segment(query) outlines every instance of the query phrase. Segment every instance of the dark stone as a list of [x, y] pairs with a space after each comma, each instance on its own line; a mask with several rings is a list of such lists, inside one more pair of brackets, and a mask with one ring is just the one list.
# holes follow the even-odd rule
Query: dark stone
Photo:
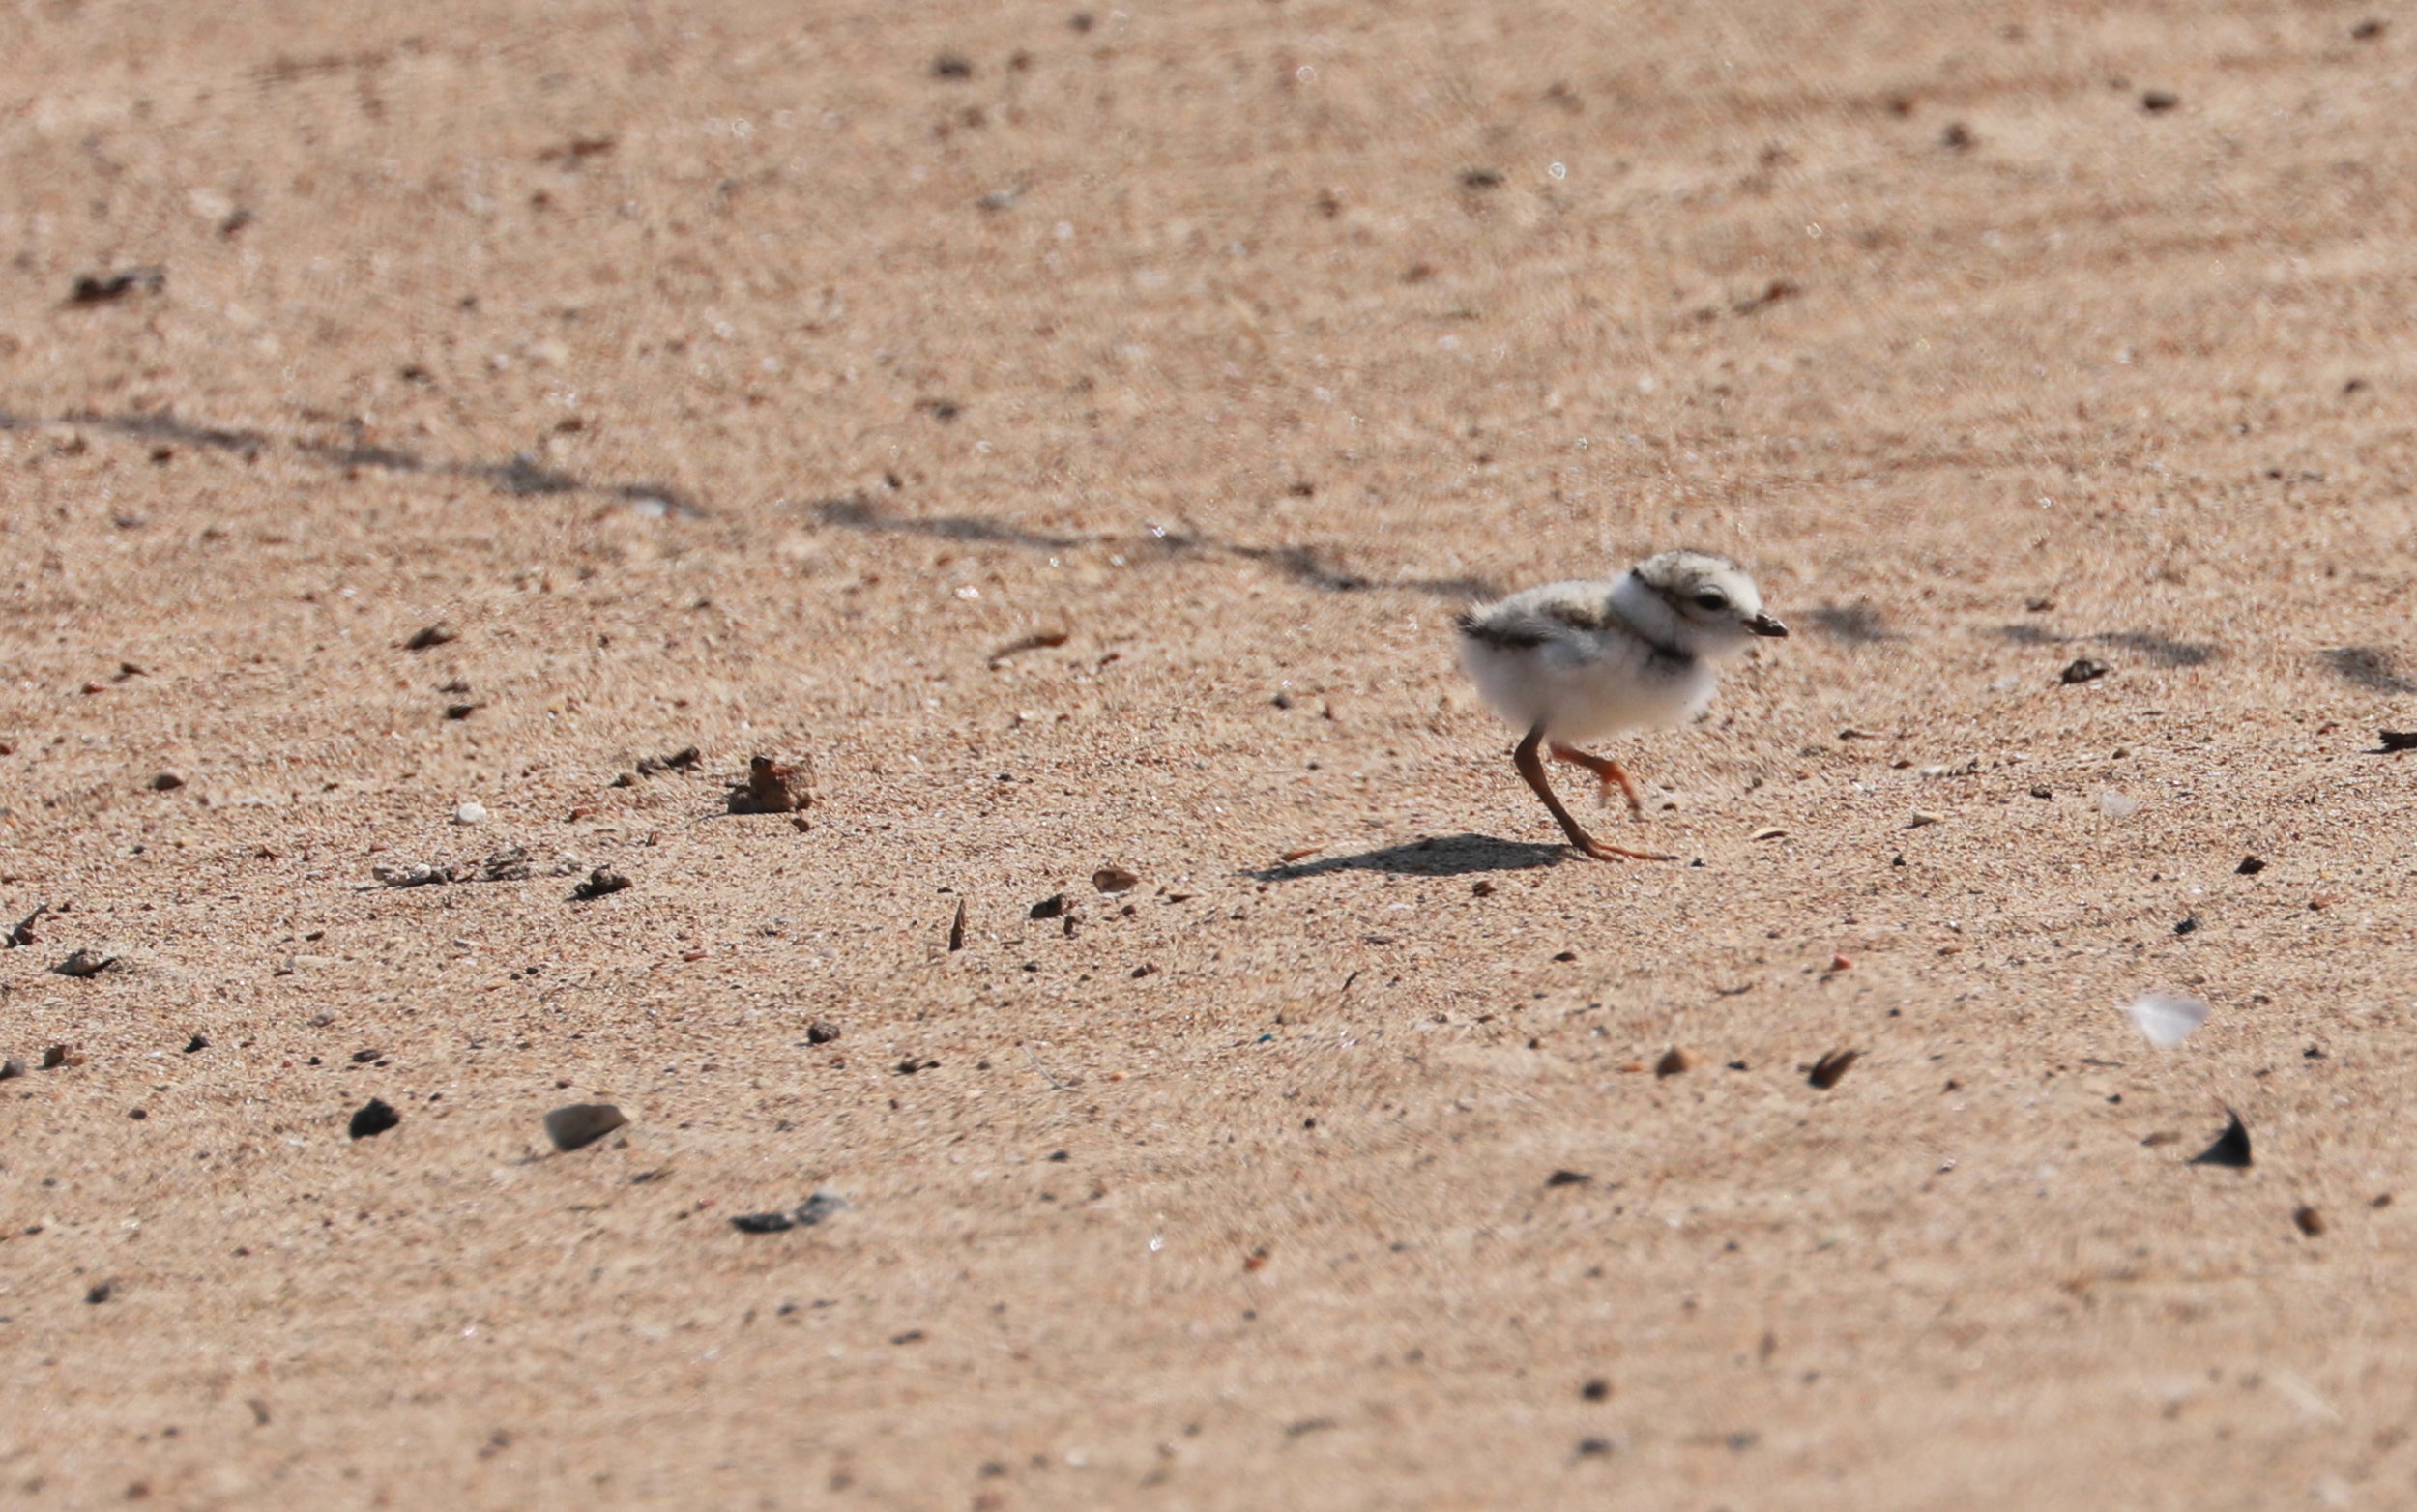
[[628, 1120], [617, 1106], [603, 1103], [581, 1103], [558, 1108], [545, 1115], [544, 1124], [548, 1137], [559, 1151], [568, 1152], [580, 1149], [627, 1124]]

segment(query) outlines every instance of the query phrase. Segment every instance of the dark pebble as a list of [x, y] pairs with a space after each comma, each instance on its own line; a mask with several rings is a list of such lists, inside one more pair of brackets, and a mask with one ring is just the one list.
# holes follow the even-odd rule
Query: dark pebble
[[632, 884], [626, 876], [597, 867], [586, 881], [578, 885], [570, 895], [571, 901], [591, 901], [630, 887]]
[[397, 1126], [401, 1120], [394, 1109], [380, 1099], [374, 1097], [352, 1115], [348, 1124], [348, 1134], [354, 1141], [381, 1134]]
[[545, 1116], [544, 1124], [548, 1137], [559, 1151], [568, 1152], [580, 1149], [627, 1124], [628, 1120], [617, 1106], [603, 1103], [581, 1103], [555, 1109]]
[[2229, 1113], [2229, 1120], [2227, 1127], [2207, 1149], [2191, 1160], [2189, 1164], [2246, 1169], [2253, 1165], [2250, 1134], [2237, 1113]]

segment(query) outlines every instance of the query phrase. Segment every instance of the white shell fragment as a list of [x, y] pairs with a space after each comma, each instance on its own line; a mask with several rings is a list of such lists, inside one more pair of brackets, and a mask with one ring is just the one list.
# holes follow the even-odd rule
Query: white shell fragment
[[2181, 1044], [2205, 1023], [2210, 1011], [2206, 1003], [2188, 998], [2159, 993], [2145, 993], [2125, 1006], [2124, 1012], [2151, 1044], [2160, 1049], [2171, 1049]]

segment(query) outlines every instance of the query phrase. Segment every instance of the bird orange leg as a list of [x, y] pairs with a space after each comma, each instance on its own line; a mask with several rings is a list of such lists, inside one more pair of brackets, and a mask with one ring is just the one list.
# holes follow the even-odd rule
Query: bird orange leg
[[1633, 815], [1641, 818], [1644, 812], [1642, 793], [1636, 781], [1616, 759], [1598, 756], [1575, 747], [1554, 742], [1548, 746], [1551, 755], [1558, 760], [1582, 767], [1593, 772], [1598, 780], [1600, 794], [1607, 799], [1610, 789], [1615, 785], [1619, 787]]
[[1577, 823], [1552, 790], [1538, 750], [1543, 743], [1544, 728], [1540, 723], [1520, 742], [1513, 756], [1518, 771], [1546, 805], [1574, 847], [1587, 856], [1599, 859], [1629, 858], [1647, 860], [1672, 860], [1674, 857], [1606, 845], [1594, 839]]

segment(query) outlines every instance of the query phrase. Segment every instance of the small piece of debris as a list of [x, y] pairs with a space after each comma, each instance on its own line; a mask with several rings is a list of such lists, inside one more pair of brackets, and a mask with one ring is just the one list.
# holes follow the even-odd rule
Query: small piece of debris
[[1657, 1080], [1687, 1072], [1700, 1062], [1696, 1056], [1682, 1047], [1673, 1047], [1662, 1055], [1653, 1067]]
[[667, 756], [643, 758], [635, 765], [639, 775], [650, 776], [661, 771], [686, 771], [701, 765], [703, 757], [699, 747], [690, 744]]
[[162, 771], [156, 773], [150, 781], [149, 786], [153, 791], [165, 792], [176, 790], [186, 786], [186, 780], [174, 771]]
[[70, 305], [88, 305], [113, 302], [138, 290], [155, 294], [164, 290], [165, 271], [158, 266], [146, 266], [102, 275], [81, 275], [74, 279], [69, 299]]
[[946, 939], [946, 949], [951, 952], [960, 951], [964, 946], [966, 939], [967, 904], [961, 899], [957, 904]]
[[2103, 816], [2114, 820], [2124, 820], [2132, 817], [2139, 812], [2140, 805], [2139, 800], [2118, 791], [2107, 790], [2098, 794], [2094, 801]]
[[403, 643], [403, 649], [414, 652], [422, 652], [451, 643], [458, 639], [458, 632], [447, 623], [438, 622], [417, 631]]
[[81, 1058], [75, 1055], [68, 1045], [58, 1044], [44, 1048], [40, 1059], [40, 1069], [50, 1070], [80, 1063]]
[[2071, 662], [2059, 673], [2059, 683], [2069, 685], [2083, 683], [2108, 676], [2111, 671], [2111, 667], [2083, 656]]
[[2186, 997], [2153, 992], [2142, 995], [2125, 1006], [2123, 1011], [2151, 1044], [2160, 1049], [2171, 1049], [2181, 1044], [2204, 1024], [2211, 1011], [2206, 1003]]
[[603, 1103], [580, 1103], [551, 1110], [544, 1118], [545, 1131], [558, 1151], [568, 1152], [578, 1149], [627, 1124], [628, 1119], [616, 1105]]
[[1940, 133], [1940, 145], [1951, 150], [1960, 151], [1968, 150], [1975, 144], [1976, 138], [1968, 127], [1961, 122], [1951, 122]]
[[2198, 915], [2192, 915], [2177, 922], [2173, 927], [2173, 933], [2177, 936], [2184, 936], [2198, 932], [2201, 926], [2201, 921]]
[[2351, 39], [2357, 41], [2371, 41], [2379, 37], [2385, 32], [2387, 23], [2378, 18], [2366, 18], [2350, 27], [2348, 34]]
[[401, 1120], [396, 1111], [382, 1100], [374, 1097], [351, 1116], [348, 1124], [349, 1137], [355, 1141], [378, 1135], [396, 1127]]
[[2179, 1143], [2182, 1137], [2177, 1131], [2152, 1131], [2140, 1141], [2143, 1147], [2154, 1148]]
[[789, 813], [805, 811], [814, 804], [814, 768], [810, 756], [801, 756], [793, 761], [782, 761], [758, 753], [750, 758], [747, 776], [743, 786], [734, 788], [729, 800], [729, 810], [735, 813]]
[[1058, 917], [1068, 911], [1068, 902], [1063, 893], [1054, 894], [1032, 905], [1027, 916], [1034, 920], [1041, 920]]
[[1909, 817], [1908, 828], [1922, 828], [1941, 824], [1946, 821], [1947, 816], [1941, 812], [1930, 810], [1914, 810]]
[[2236, 874], [2246, 876], [2255, 875], [2265, 869], [2268, 863], [2254, 855], [2245, 857], [2235, 868]]
[[1503, 174], [1498, 170], [1486, 167], [1465, 169], [1458, 177], [1462, 188], [1477, 190], [1491, 189], [1501, 186], [1505, 181]]
[[1137, 887], [1141, 879], [1136, 873], [1122, 867], [1109, 866], [1095, 871], [1092, 878], [1094, 889], [1103, 894], [1114, 895], [1128, 891]]
[[194, 1054], [210, 1047], [210, 1041], [203, 1034], [196, 1032], [190, 1036], [189, 1042], [184, 1048], [183, 1054]]
[[1045, 630], [1027, 635], [1003, 645], [989, 654], [988, 660], [999, 661], [1031, 650], [1053, 649], [1066, 644], [1071, 634], [1065, 630]]
[[737, 1216], [730, 1220], [734, 1228], [748, 1234], [764, 1234], [818, 1225], [849, 1206], [845, 1198], [830, 1187], [816, 1190], [803, 1204], [791, 1211], [760, 1213]]
[[1808, 1077], [1809, 1084], [1818, 1090], [1827, 1090], [1834, 1088], [1860, 1056], [1861, 1051], [1850, 1049], [1831, 1051], [1820, 1058], [1811, 1068]]
[[1789, 831], [1783, 828], [1773, 828], [1762, 829], [1748, 837], [1753, 841], [1765, 841], [1785, 837]]
[[2389, 753], [2417, 750], [2417, 731], [2402, 731], [2382, 730], [2378, 732], [2379, 738], [2378, 753]]
[[571, 901], [591, 901], [630, 887], [632, 884], [626, 876], [601, 868], [595, 868], [587, 879], [577, 886], [569, 896]]
[[842, 1036], [842, 1030], [836, 1023], [824, 1019], [816, 1019], [808, 1026], [807, 1036], [809, 1042], [818, 1045], [835, 1041]]
[[0, 1082], [27, 1075], [25, 1062], [19, 1058], [11, 1057], [0, 1061]]
[[448, 883], [451, 880], [446, 869], [422, 863], [415, 863], [399, 867], [378, 866], [372, 868], [372, 877], [384, 886], [396, 888]]
[[2152, 89], [2143, 92], [2140, 97], [2140, 103], [2143, 110], [2152, 113], [2164, 113], [2177, 108], [2181, 102], [2176, 94], [2163, 90]]
[[52, 969], [55, 974], [75, 978], [88, 978], [100, 974], [117, 963], [116, 956], [103, 956], [88, 949], [78, 948]]
[[2327, 1225], [2320, 1212], [2314, 1206], [2302, 1205], [2293, 1213], [2295, 1225], [2304, 1236], [2311, 1237], [2322, 1236], [2326, 1232]]
[[98, 1305], [108, 1302], [114, 1294], [115, 1285], [114, 1280], [105, 1280], [90, 1287], [85, 1294], [84, 1300], [87, 1304]]
[[1579, 959], [1575, 950], [1562, 950], [1553, 955], [1552, 960], [1558, 963], [1574, 963]]
[[1482, 897], [1491, 896], [1497, 889], [1495, 884], [1489, 880], [1481, 879], [1473, 883], [1471, 889], [1473, 896]]
[[2238, 1113], [2228, 1110], [2229, 1120], [2227, 1127], [2205, 1150], [2191, 1159], [2190, 1164], [2247, 1169], [2253, 1164], [2250, 1135]]
[[1605, 1378], [1596, 1377], [1589, 1379], [1583, 1383], [1580, 1389], [1582, 1399], [1590, 1402], [1599, 1402], [1609, 1400], [1613, 1393], [1612, 1383]]
[[1833, 958], [1824, 974], [1833, 974], [1852, 970], [1854, 962], [1841, 953], [1833, 953]]
[[1733, 304], [1733, 312], [1739, 315], [1749, 315], [1802, 293], [1799, 285], [1786, 279], [1773, 279], [1763, 289]]
[[1607, 1457], [1614, 1453], [1614, 1445], [1610, 1439], [1599, 1436], [1591, 1436], [1580, 1439], [1575, 1451], [1581, 1458]]
[[1550, 1174], [1543, 1184], [1547, 1187], [1552, 1188], [1589, 1183], [1593, 1179], [1590, 1175], [1566, 1169], [1558, 1169]]
[[944, 53], [935, 58], [930, 67], [932, 76], [938, 78], [960, 80], [972, 78], [975, 72], [974, 64], [961, 54]]
[[525, 881], [531, 878], [532, 870], [525, 849], [515, 846], [490, 853], [473, 870], [457, 867], [452, 870], [451, 881], [475, 880], [488, 882]]
[[16, 948], [30, 946], [38, 942], [33, 926], [45, 915], [51, 912], [51, 905], [45, 902], [38, 906], [9, 930], [5, 939], [6, 948]]
[[475, 801], [460, 803], [453, 812], [452, 821], [456, 826], [473, 826], [484, 823], [488, 817], [488, 812], [483, 805]]
[[911, 1055], [902, 1059], [895, 1067], [896, 1073], [903, 1076], [911, 1076], [925, 1070], [939, 1067], [941, 1063], [937, 1059], [918, 1057]]
[[445, 718], [450, 721], [460, 721], [468, 719], [471, 715], [486, 706], [482, 701], [448, 704], [444, 710]]
[[2030, 797], [2037, 800], [2053, 800], [2053, 794], [2052, 789], [2044, 785], [2034, 785], [2027, 791]]

